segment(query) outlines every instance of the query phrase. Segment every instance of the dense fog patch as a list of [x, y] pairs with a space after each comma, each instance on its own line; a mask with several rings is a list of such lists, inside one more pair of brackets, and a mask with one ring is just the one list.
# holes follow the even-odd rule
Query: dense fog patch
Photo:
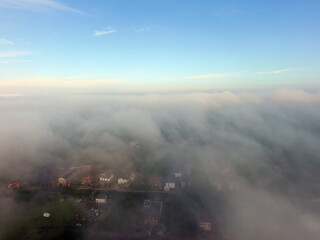
[[[241, 187], [237, 193], [227, 194], [223, 211], [227, 220], [221, 227], [229, 239], [316, 239], [320, 237], [320, 226], [319, 203], [315, 200], [320, 199], [320, 147], [320, 94], [302, 91], [282, 89], [270, 92], [233, 92], [125, 95], [16, 97], [0, 99], [0, 169], [2, 182], [22, 179], [35, 182], [35, 173], [39, 167], [48, 166], [53, 170], [61, 166], [82, 163], [124, 164], [133, 168], [132, 158], [140, 158], [152, 164], [162, 164], [170, 168], [180, 168], [203, 179], [196, 181], [199, 196], [206, 202], [207, 190], [200, 185], [214, 175], [222, 177], [222, 168]], [[134, 143], [138, 143], [143, 151], [138, 157], [133, 150]], [[9, 197], [0, 199], [0, 204], [10, 204], [15, 201]], [[1, 222], [10, 213], [0, 214]], [[9, 207], [8, 211], [15, 212]], [[221, 171], [216, 174], [215, 169]]]

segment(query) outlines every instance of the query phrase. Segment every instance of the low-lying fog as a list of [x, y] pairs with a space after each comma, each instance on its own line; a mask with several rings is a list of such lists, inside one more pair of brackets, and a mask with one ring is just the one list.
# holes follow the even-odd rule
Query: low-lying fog
[[[32, 177], [39, 167], [48, 166], [52, 168], [80, 163], [107, 163], [114, 164], [118, 161], [125, 165], [132, 166], [132, 142], [138, 143], [144, 152], [144, 161], [149, 161], [153, 164], [164, 161], [174, 168], [179, 168], [188, 173], [197, 168], [208, 179], [218, 179], [223, 175], [222, 171], [226, 171], [239, 186], [237, 193], [230, 192], [226, 194], [223, 212], [225, 218], [220, 230], [231, 240], [283, 239], [310, 240], [320, 239], [320, 92], [281, 89], [271, 91], [252, 91], [232, 92], [156, 94], [45, 96], [24, 96], [0, 97], [0, 179], [3, 184], [13, 180], [32, 181]], [[0, 198], [1, 209], [7, 209], [0, 212], [0, 229], [10, 214], [16, 214], [17, 210], [11, 198]], [[198, 186], [199, 196], [206, 196], [208, 189]]]

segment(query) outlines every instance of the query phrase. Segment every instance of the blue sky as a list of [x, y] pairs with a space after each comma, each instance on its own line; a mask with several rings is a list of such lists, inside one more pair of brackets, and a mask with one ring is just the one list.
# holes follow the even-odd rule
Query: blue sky
[[0, 0], [0, 90], [34, 88], [67, 88], [96, 89], [107, 92], [128, 91], [171, 91], [277, 87], [318, 87], [320, 82], [320, 43], [320, 30], [318, 25], [320, 21], [320, 1], [283, 1], [223, 1], [201, 0], [197, 1], [183, 0], [65, 0]]

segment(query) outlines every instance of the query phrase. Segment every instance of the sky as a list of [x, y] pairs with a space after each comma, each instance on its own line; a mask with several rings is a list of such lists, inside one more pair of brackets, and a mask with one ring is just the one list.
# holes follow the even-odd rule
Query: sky
[[320, 20], [320, 2], [316, 0], [267, 1], [177, 0], [64, 0], [0, 0], [0, 94], [21, 94], [29, 92], [71, 91], [84, 92], [138, 92], [212, 90], [219, 89], [284, 88], [318, 88], [320, 81], [320, 31], [317, 24]]

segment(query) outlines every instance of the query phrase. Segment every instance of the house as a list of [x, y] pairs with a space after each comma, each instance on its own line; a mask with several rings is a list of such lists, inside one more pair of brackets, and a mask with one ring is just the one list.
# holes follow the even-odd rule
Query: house
[[120, 177], [122, 178], [118, 178], [118, 184], [125, 184], [129, 182], [129, 179], [126, 177]]
[[211, 222], [205, 221], [200, 221], [199, 226], [200, 230], [207, 232], [212, 230], [212, 226]]
[[151, 186], [156, 187], [160, 186], [161, 183], [160, 178], [156, 177], [149, 177], [148, 180], [148, 185]]
[[130, 180], [133, 181], [134, 181], [136, 177], [136, 173], [134, 172], [133, 171], [130, 175]]
[[114, 176], [114, 174], [112, 173], [102, 173], [104, 174], [100, 174], [99, 181], [100, 179], [100, 183], [109, 183], [113, 180]]
[[182, 173], [180, 172], [174, 172], [174, 176], [177, 178], [181, 178], [182, 177]]
[[169, 191], [176, 188], [177, 186], [178, 188], [177, 184], [179, 180], [173, 176], [175, 175], [174, 174], [170, 174], [165, 178], [164, 183], [164, 191]]
[[72, 167], [74, 168], [70, 168], [68, 172], [63, 175], [63, 176], [58, 179], [58, 184], [61, 185], [65, 185], [71, 181], [74, 177], [78, 175], [79, 172], [79, 168], [77, 167]]
[[107, 199], [107, 195], [105, 194], [98, 194], [95, 199], [95, 202], [99, 204], [103, 204], [106, 203]]
[[84, 176], [82, 179], [82, 183], [84, 184], [89, 183], [90, 185], [93, 181], [93, 176], [87, 175], [89, 176]]
[[168, 181], [170, 182], [166, 182], [164, 187], [164, 191], [170, 191], [171, 189], [175, 189], [175, 182]]
[[232, 172], [229, 168], [228, 168], [225, 167], [220, 170], [214, 169], [209, 169], [208, 172], [208, 177], [211, 185], [215, 190], [222, 191], [239, 191], [240, 189], [239, 183], [235, 180], [236, 178]]
[[8, 184], [8, 188], [14, 190], [20, 189], [21, 185], [21, 183], [19, 182], [10, 182], [12, 183]]
[[198, 219], [199, 229], [200, 231], [205, 232], [209, 232], [214, 231], [214, 227], [212, 223], [212, 219], [205, 213], [202, 214], [204, 215], [200, 215]]
[[61, 185], [66, 185], [67, 183], [67, 179], [63, 178], [65, 177], [60, 177], [58, 180], [58, 184]]

